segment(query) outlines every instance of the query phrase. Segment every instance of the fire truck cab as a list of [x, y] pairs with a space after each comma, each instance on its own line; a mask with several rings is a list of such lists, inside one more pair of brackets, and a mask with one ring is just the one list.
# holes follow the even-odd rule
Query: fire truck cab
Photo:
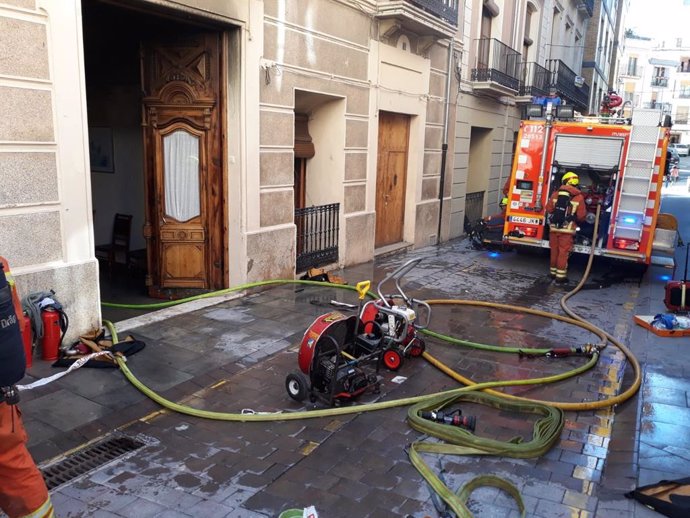
[[[560, 119], [547, 105], [545, 118], [522, 121], [517, 137], [515, 157], [511, 174], [502, 240], [509, 245], [549, 248], [549, 216], [544, 209], [553, 191], [561, 185], [561, 178], [569, 170], [579, 175], [579, 188], [583, 194], [587, 208], [587, 220], [579, 223], [573, 252], [589, 254], [593, 245], [596, 254], [646, 264], [650, 263], [658, 213], [670, 130], [659, 110], [635, 110], [631, 119], [598, 118]], [[596, 210], [600, 208], [599, 231], [593, 235]]]

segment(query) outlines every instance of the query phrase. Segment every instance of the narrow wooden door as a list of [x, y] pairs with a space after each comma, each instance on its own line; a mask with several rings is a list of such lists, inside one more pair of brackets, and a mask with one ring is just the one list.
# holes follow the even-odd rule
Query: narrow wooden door
[[223, 287], [224, 271], [223, 183], [221, 133], [220, 35], [216, 33], [191, 33], [145, 43], [142, 48], [142, 74], [146, 179], [146, 207], [145, 236], [147, 240], [148, 266], [147, 284], [152, 295], [158, 295], [163, 288], [167, 296], [175, 288], [217, 289]]
[[375, 244], [376, 248], [403, 241], [405, 207], [406, 175], [407, 170], [410, 117], [406, 115], [384, 112], [379, 112], [378, 154], [376, 196], [376, 227]]

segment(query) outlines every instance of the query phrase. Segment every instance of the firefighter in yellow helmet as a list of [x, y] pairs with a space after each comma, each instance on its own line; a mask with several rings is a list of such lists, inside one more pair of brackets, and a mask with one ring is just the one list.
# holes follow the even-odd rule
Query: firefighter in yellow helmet
[[583, 221], [587, 214], [584, 197], [578, 188], [579, 178], [576, 173], [569, 171], [563, 175], [561, 181], [562, 185], [552, 194], [546, 206], [546, 211], [550, 216], [549, 228], [550, 260], [550, 275], [559, 285], [568, 283], [567, 273], [568, 259], [573, 247], [574, 239], [578, 221]]
[[495, 224], [496, 221], [500, 221], [504, 220], [509, 199], [508, 195], [510, 183], [510, 177], [508, 177], [505, 182], [502, 188], [502, 193], [503, 195], [499, 205], [500, 212], [489, 216], [483, 219], [485, 222]]

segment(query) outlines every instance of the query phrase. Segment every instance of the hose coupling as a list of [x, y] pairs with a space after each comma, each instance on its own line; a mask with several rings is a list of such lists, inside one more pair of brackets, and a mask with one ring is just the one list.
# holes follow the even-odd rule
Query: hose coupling
[[606, 346], [606, 344], [597, 344], [587, 343], [582, 347], [583, 353], [589, 356], [593, 356], [595, 354], [600, 354], [601, 350], [603, 350]]

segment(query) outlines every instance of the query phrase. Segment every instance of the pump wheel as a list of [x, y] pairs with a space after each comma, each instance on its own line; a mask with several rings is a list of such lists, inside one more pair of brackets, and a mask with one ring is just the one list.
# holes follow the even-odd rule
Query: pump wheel
[[294, 372], [287, 375], [285, 383], [286, 390], [289, 396], [294, 400], [301, 402], [308, 396], [309, 390], [309, 386], [308, 381], [304, 375], [300, 372]]
[[383, 362], [386, 368], [392, 371], [396, 371], [400, 369], [403, 363], [403, 357], [401, 353], [398, 349], [393, 348], [389, 348], [384, 351], [383, 356]]
[[422, 355], [425, 351], [425, 340], [418, 338], [416, 338], [411, 345], [409, 352], [410, 357], [418, 357]]

